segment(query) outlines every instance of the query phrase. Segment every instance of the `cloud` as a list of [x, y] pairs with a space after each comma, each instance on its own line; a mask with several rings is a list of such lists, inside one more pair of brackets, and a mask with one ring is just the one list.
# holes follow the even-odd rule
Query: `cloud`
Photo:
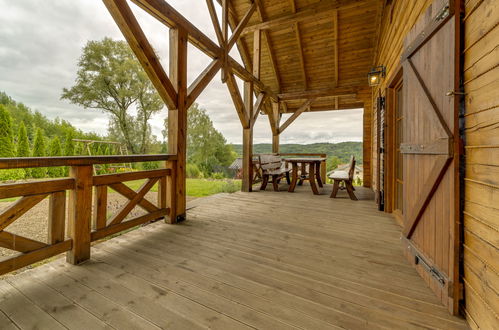
[[[80, 129], [103, 134], [107, 132], [108, 116], [104, 113], [89, 109], [85, 110], [60, 99], [62, 88], [72, 86], [76, 75], [76, 65], [82, 48], [88, 40], [98, 40], [107, 36], [116, 39], [124, 39], [121, 33], [101, 1], [77, 0], [26, 0], [20, 1], [0, 0], [0, 83], [0, 91], [4, 91], [16, 100], [38, 110], [50, 118], [60, 117], [67, 120]], [[302, 114], [281, 136], [281, 143], [337, 142], [351, 140], [362, 141], [362, 111], [358, 110], [340, 111]], [[216, 128], [222, 132], [229, 142], [241, 143], [242, 129], [226, 86], [222, 84], [218, 74], [197, 101], [209, 114]], [[151, 43], [159, 55], [163, 66], [168, 67], [168, 29], [163, 25], [131, 3], [132, 9], [136, 15]], [[204, 2], [197, 0], [169, 0], [171, 4], [213, 40], [217, 40]], [[189, 45], [188, 54], [188, 82], [193, 81], [200, 72], [209, 64], [210, 59], [194, 47]], [[261, 115], [255, 125], [254, 138], [255, 143], [271, 143], [271, 133], [267, 117]], [[166, 108], [150, 120], [154, 135], [161, 137], [161, 131], [166, 113]], [[237, 52], [231, 54], [238, 57]]]

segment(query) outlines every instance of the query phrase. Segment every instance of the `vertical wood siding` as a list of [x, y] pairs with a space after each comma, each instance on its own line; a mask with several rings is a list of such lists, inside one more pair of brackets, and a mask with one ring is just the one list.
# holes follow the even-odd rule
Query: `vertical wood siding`
[[465, 135], [466, 143], [465, 149], [466, 157], [464, 227], [464, 274], [466, 307], [465, 314], [472, 328], [479, 329], [491, 329], [499, 327], [499, 91], [499, 2], [495, 0], [467, 0], [465, 4], [464, 82], [466, 95]]

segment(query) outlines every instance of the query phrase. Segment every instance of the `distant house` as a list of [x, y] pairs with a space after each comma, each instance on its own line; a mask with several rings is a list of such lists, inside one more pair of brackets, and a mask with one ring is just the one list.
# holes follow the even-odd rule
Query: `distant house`
[[234, 172], [234, 178], [237, 179], [241, 179], [242, 177], [242, 158], [236, 158], [229, 167], [229, 171], [230, 170]]
[[[360, 178], [360, 180], [363, 180], [363, 166], [361, 165], [357, 165], [355, 166], [354, 177], [354, 181], [357, 181], [358, 178]], [[348, 172], [349, 168], [349, 164], [348, 163], [346, 164], [341, 164], [337, 166], [337, 168], [332, 171], [328, 172], [327, 175], [328, 176], [335, 171], [343, 171]]]

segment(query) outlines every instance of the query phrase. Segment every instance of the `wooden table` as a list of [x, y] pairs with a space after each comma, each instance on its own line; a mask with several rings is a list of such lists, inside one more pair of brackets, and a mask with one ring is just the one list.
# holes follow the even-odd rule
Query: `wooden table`
[[[284, 158], [285, 161], [292, 164], [293, 169], [292, 174], [292, 181], [289, 187], [288, 192], [293, 192], [299, 180], [301, 184], [304, 180], [308, 180], [310, 184], [312, 190], [315, 195], [319, 195], [320, 194], [318, 190], [317, 185], [322, 188], [323, 185], [320, 174], [320, 163], [326, 160], [326, 158], [312, 157], [304, 157], [300, 158]], [[301, 168], [301, 174], [299, 179], [298, 177], [298, 171], [299, 165]], [[309, 167], [308, 175], [307, 176], [306, 169], [307, 164]]]

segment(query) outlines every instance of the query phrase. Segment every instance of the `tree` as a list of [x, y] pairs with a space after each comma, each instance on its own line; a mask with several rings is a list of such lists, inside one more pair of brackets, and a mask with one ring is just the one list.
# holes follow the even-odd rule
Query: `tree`
[[[17, 142], [17, 151], [16, 156], [19, 157], [29, 157], [31, 154], [27, 132], [24, 122], [19, 123], [19, 128]], [[23, 169], [22, 168], [24, 178], [26, 178], [30, 177], [31, 173], [31, 169], [27, 168]]]
[[75, 155], [75, 147], [73, 139], [73, 132], [71, 131], [67, 131], [65, 135], [64, 144], [64, 155], [67, 156], [71, 156]]
[[[52, 140], [49, 147], [49, 156], [53, 156], [54, 157], [58, 156], [62, 156], [62, 149], [60, 141], [60, 140], [57, 136], [52, 139]], [[64, 172], [64, 168], [62, 167], [49, 167], [48, 170], [48, 175], [51, 177], [59, 177], [63, 176]]]
[[334, 170], [341, 164], [341, 160], [336, 156], [333, 156], [329, 158], [327, 162], [327, 166], [326, 166], [328, 171]]
[[9, 113], [2, 104], [0, 107], [0, 157], [13, 157], [15, 153], [14, 152], [13, 140], [12, 119]]
[[[39, 127], [36, 131], [36, 134], [33, 147], [33, 154], [32, 152], [33, 157], [42, 157], [46, 156], [45, 138], [42, 131]], [[46, 176], [47, 169], [42, 167], [32, 168], [31, 173], [32, 177], [37, 178], [42, 178]]]
[[[237, 157], [232, 147], [226, 140], [222, 134], [214, 128], [212, 122], [204, 109], [199, 108], [198, 104], [194, 103], [188, 111], [187, 146], [187, 161], [196, 164], [200, 170], [209, 176], [214, 172], [219, 172], [225, 169]], [[166, 137], [168, 130], [168, 118], [165, 121], [165, 131], [162, 132]]]
[[[107, 37], [100, 41], [89, 41], [83, 49], [83, 53], [79, 60], [75, 85], [69, 89], [64, 88], [61, 99], [66, 99], [75, 104], [92, 109], [98, 109], [111, 115], [110, 122], [117, 132], [119, 137], [126, 145], [129, 151], [133, 153], [146, 153], [150, 130], [148, 122], [152, 115], [163, 107], [163, 103], [156, 91], [126, 42], [113, 40]], [[138, 114], [134, 116], [128, 112], [134, 104]]]

